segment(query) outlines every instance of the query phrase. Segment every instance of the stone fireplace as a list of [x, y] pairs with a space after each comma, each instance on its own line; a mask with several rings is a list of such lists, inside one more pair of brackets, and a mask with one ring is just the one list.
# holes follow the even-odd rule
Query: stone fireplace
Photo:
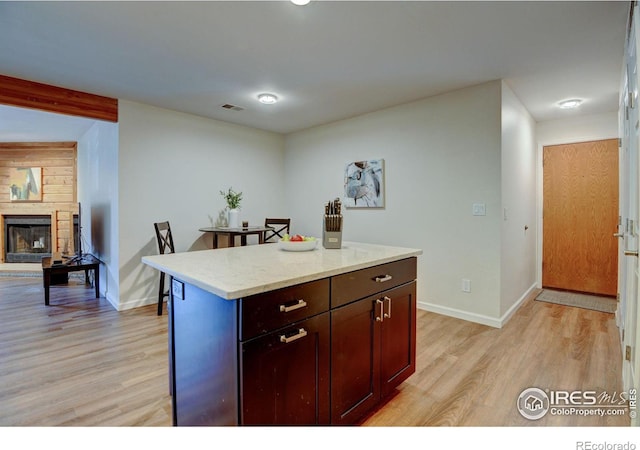
[[22, 263], [29, 262], [40, 262], [44, 256], [51, 256], [52, 252], [51, 239], [51, 215], [7, 215], [4, 218], [5, 253], [4, 258], [4, 262], [18, 262]]

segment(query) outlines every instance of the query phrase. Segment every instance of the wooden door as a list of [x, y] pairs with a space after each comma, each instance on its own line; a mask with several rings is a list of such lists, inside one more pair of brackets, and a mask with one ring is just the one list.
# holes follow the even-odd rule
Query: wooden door
[[617, 293], [618, 242], [612, 235], [617, 231], [618, 217], [618, 139], [606, 140], [549, 146], [543, 148], [543, 254], [542, 285], [545, 287], [612, 296]]

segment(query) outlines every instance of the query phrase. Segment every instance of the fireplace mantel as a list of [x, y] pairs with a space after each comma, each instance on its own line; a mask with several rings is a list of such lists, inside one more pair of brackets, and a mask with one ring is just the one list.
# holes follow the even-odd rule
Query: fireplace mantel
[[6, 223], [7, 218], [16, 217], [26, 217], [31, 216], [38, 217], [47, 216], [51, 218], [51, 234], [50, 239], [52, 252], [57, 252], [71, 254], [75, 253], [74, 237], [73, 216], [78, 214], [78, 203], [61, 205], [60, 209], [31, 208], [27, 208], [26, 213], [24, 208], [6, 208], [13, 205], [2, 205], [0, 208], [0, 263], [7, 263], [13, 261], [7, 261], [5, 257], [7, 249]]

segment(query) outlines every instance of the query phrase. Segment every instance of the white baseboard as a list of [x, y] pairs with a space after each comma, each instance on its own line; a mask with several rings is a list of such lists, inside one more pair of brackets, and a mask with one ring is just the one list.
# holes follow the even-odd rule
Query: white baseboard
[[537, 283], [533, 283], [521, 296], [505, 313], [501, 318], [502, 327], [504, 326], [520, 307], [524, 302], [531, 294], [534, 289], [537, 289]]
[[489, 326], [496, 328], [502, 328], [519, 308], [528, 297], [532, 291], [536, 288], [535, 282], [509, 309], [505, 314], [498, 318], [479, 314], [435, 304], [426, 302], [418, 302], [416, 306], [420, 309], [460, 319]]
[[157, 297], [150, 298], [146, 297], [148, 298], [131, 299], [126, 302], [122, 303], [116, 303], [107, 297], [107, 299], [118, 311], [122, 311], [136, 308], [149, 305], [156, 304], [157, 306], [158, 301]]

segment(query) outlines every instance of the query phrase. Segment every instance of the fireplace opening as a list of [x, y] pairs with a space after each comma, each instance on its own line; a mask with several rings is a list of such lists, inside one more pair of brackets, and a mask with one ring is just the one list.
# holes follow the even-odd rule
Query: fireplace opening
[[5, 229], [5, 262], [40, 262], [44, 256], [51, 256], [51, 216], [45, 215], [13, 215], [4, 217]]

